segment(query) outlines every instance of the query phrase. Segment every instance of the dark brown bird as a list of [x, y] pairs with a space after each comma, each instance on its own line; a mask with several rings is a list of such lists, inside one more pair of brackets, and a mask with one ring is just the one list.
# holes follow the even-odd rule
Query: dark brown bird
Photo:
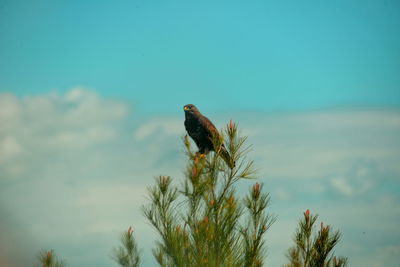
[[224, 160], [231, 169], [235, 166], [235, 162], [231, 158], [223, 143], [217, 150], [214, 146], [213, 140], [217, 140], [220, 136], [218, 131], [211, 121], [206, 117], [201, 114], [194, 104], [188, 104], [184, 106], [185, 120], [184, 124], [188, 134], [194, 141], [199, 149], [198, 153], [206, 154], [210, 151], [216, 151]]

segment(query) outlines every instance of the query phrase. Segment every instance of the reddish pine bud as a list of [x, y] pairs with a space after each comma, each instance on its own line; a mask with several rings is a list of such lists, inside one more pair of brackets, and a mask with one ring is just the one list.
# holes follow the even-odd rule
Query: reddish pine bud
[[206, 215], [203, 220], [204, 223], [208, 223], [208, 217]]
[[47, 257], [49, 260], [52, 256], [52, 251], [48, 251], [47, 253]]
[[197, 170], [196, 166], [193, 166], [192, 171], [192, 177], [196, 177], [197, 175]]
[[333, 260], [334, 261], [334, 265], [337, 266], [338, 266], [336, 256], [335, 256]]
[[128, 233], [129, 237], [130, 236], [132, 235], [134, 230], [133, 231], [132, 226], [130, 226], [127, 233]]
[[234, 126], [233, 122], [231, 121], [233, 120], [230, 120], [229, 127], [230, 130], [232, 130]]
[[310, 213], [310, 211], [308, 208], [305, 213], [305, 216], [308, 217], [309, 217]]
[[215, 202], [213, 198], [210, 202], [210, 206], [214, 206]]
[[260, 185], [261, 184], [257, 183], [253, 186], [253, 194], [255, 198], [258, 198], [260, 194]]

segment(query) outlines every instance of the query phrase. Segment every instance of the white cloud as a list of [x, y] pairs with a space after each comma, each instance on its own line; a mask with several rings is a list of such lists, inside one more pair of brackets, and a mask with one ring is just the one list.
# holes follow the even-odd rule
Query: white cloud
[[[16, 159], [11, 163], [1, 167], [8, 177], [14, 174], [16, 168], [27, 173], [38, 164], [45, 164], [47, 155], [53, 154], [62, 155], [70, 152], [77, 153], [81, 150], [94, 145], [105, 144], [114, 140], [119, 136], [117, 130], [128, 113], [128, 106], [125, 102], [112, 101], [99, 98], [95, 93], [79, 88], [75, 88], [62, 95], [51, 93], [44, 95], [31, 96], [20, 99], [11, 94], [0, 94], [0, 122], [2, 126], [0, 132], [0, 162]], [[3, 174], [2, 179], [7, 178]]]
[[250, 119], [237, 116], [242, 128], [257, 134], [249, 138], [250, 142], [254, 144], [254, 150], [252, 154], [258, 164], [263, 166], [261, 175], [267, 179], [279, 181], [285, 178], [309, 180], [309, 179], [322, 180], [325, 190], [331, 187], [346, 195], [361, 194], [373, 189], [376, 184], [380, 182], [379, 178], [384, 179], [400, 173], [400, 165], [396, 163], [396, 158], [400, 158], [400, 116], [399, 111], [391, 110], [358, 110], [352, 111], [335, 110], [329, 111], [265, 115], [254, 114]]
[[14, 158], [19, 155], [22, 151], [22, 147], [21, 146], [18, 142], [15, 137], [11, 136], [6, 136], [1, 140], [0, 141], [0, 163], [4, 163]]
[[184, 133], [183, 127], [183, 123], [182, 119], [172, 118], [157, 118], [145, 123], [139, 127], [135, 133], [137, 140], [141, 141], [155, 134], [160, 135], [180, 135]]
[[346, 179], [345, 179], [341, 177], [337, 177], [339, 178], [334, 178], [331, 180], [331, 184], [340, 192], [345, 195], [350, 196], [353, 192], [353, 188], [347, 183]]
[[281, 189], [277, 189], [275, 193], [275, 196], [280, 200], [287, 200], [291, 199], [291, 195], [290, 194], [287, 190]]
[[16, 97], [12, 94], [8, 93], [0, 93], [0, 117], [2, 121], [15, 117], [18, 112], [19, 108], [18, 105], [18, 101]]

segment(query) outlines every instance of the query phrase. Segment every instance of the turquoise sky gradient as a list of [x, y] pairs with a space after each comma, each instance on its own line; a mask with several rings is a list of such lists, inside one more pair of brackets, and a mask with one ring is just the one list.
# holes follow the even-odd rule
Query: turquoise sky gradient
[[[400, 250], [400, 163], [400, 2], [396, 0], [316, 0], [188, 1], [166, 0], [104, 1], [24, 1], [0, 0], [0, 266], [33, 266], [38, 249], [53, 248], [71, 266], [115, 266], [110, 257], [112, 247], [117, 245], [118, 235], [132, 224], [143, 252], [146, 267], [156, 264], [150, 252], [157, 236], [140, 213], [140, 206], [146, 202], [145, 193], [154, 176], [161, 174], [171, 175], [179, 185], [185, 163], [181, 140], [184, 134], [182, 106], [192, 102], [220, 128], [231, 119], [237, 122], [254, 148], [250, 155], [260, 172], [258, 181], [264, 183], [272, 198], [271, 211], [279, 217], [267, 237], [269, 266], [283, 266], [297, 220], [306, 209], [319, 214], [322, 220], [343, 232], [343, 238], [337, 249], [338, 254], [350, 257], [350, 266], [397, 267]], [[249, 182], [238, 183], [238, 193], [247, 191]]]
[[20, 95], [40, 93], [51, 90], [64, 91], [73, 86], [82, 85], [96, 89], [102, 95], [134, 100], [139, 111], [174, 113], [184, 103], [194, 102], [210, 110], [233, 109], [267, 110], [310, 109], [337, 106], [398, 106], [400, 102], [400, 2], [391, 0], [335, 1], [280, 1], [273, 1], [125, 1], [0, 1], [0, 90], [14, 92]]

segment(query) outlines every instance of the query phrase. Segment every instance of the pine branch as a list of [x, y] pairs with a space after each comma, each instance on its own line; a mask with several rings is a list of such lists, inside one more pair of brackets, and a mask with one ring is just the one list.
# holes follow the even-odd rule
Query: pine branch
[[337, 245], [340, 240], [340, 232], [338, 231], [332, 232], [332, 228], [328, 225], [320, 224], [320, 230], [315, 235], [315, 224], [318, 217], [317, 215], [311, 215], [309, 210], [303, 213], [304, 217], [299, 222], [294, 238], [295, 246], [289, 249], [287, 255], [290, 263], [284, 266], [287, 267], [343, 267], [347, 266], [347, 258], [340, 257], [336, 258], [333, 254], [333, 248]]
[[39, 262], [42, 267], [62, 267], [66, 266], [65, 261], [63, 260], [59, 260], [56, 256], [53, 250], [45, 251], [47, 250], [43, 250], [39, 252], [38, 257]]
[[122, 233], [120, 240], [122, 244], [122, 245], [117, 248], [114, 248], [112, 257], [120, 266], [127, 267], [137, 267], [141, 266], [141, 263], [140, 254], [137, 247], [137, 244], [133, 236], [133, 231], [132, 227], [129, 227], [128, 231]]

